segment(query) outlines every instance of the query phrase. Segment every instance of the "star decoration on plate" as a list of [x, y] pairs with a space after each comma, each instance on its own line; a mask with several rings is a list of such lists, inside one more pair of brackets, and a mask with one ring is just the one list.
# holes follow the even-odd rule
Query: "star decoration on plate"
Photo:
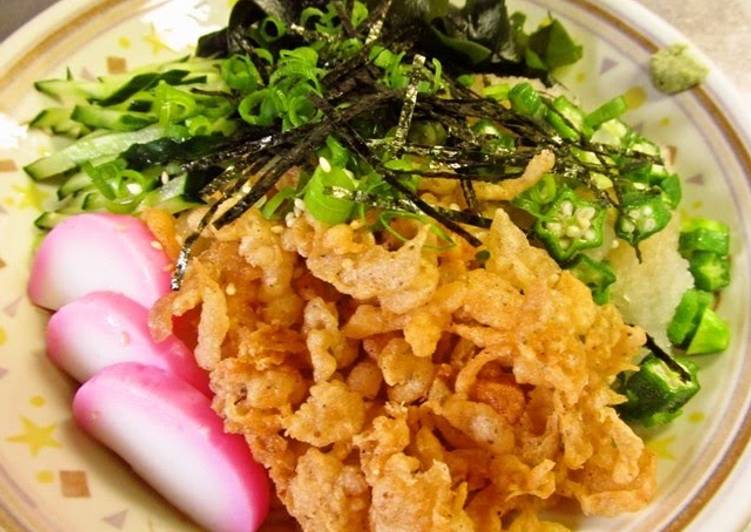
[[43, 204], [46, 198], [46, 194], [38, 187], [33, 182], [29, 182], [27, 186], [22, 186], [14, 184], [12, 187], [13, 191], [20, 197], [20, 201], [18, 205], [19, 208], [31, 207], [39, 211], [43, 211]]
[[47, 425], [47, 426], [38, 425], [22, 415], [21, 420], [23, 424], [23, 431], [19, 434], [6, 438], [7, 441], [14, 443], [24, 444], [28, 446], [32, 456], [37, 456], [42, 449], [47, 448], [61, 448], [62, 444], [54, 438], [53, 433], [56, 428], [56, 424]]
[[151, 46], [153, 55], [157, 55], [162, 51], [167, 51], [171, 49], [162, 41], [157, 32], [153, 24], [150, 27], [149, 35], [148, 33], [144, 38], [144, 41]]

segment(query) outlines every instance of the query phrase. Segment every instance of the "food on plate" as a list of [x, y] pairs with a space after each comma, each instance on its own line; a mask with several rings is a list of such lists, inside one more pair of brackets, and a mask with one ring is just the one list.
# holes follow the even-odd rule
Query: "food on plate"
[[265, 219], [254, 210], [205, 239], [206, 248], [194, 258], [180, 289], [159, 301], [152, 311], [152, 325], [158, 338], [169, 333], [173, 315], [202, 304], [197, 361], [210, 372], [215, 406], [230, 430], [244, 435], [258, 460], [268, 468], [278, 495], [305, 530], [362, 530], [369, 525], [378, 530], [481, 530], [517, 510], [530, 512], [563, 496], [577, 499], [586, 514], [613, 515], [642, 508], [654, 494], [654, 457], [611, 406], [621, 401], [610, 385], [620, 372], [635, 368], [633, 360], [644, 340], [643, 330], [626, 325], [613, 306], [597, 306], [586, 287], [539, 248], [532, 247], [503, 210], [498, 210], [483, 245], [491, 256], [478, 268], [475, 249], [463, 241], [446, 250], [424, 224], [413, 222], [399, 226], [412, 237], [390, 251], [365, 227], [325, 224], [304, 212], [287, 223]]
[[169, 291], [170, 273], [172, 263], [149, 231], [145, 223], [133, 217], [106, 213], [87, 213], [64, 221], [46, 236], [34, 257], [28, 290], [31, 301], [44, 308], [56, 310], [78, 298], [97, 291], [113, 291], [124, 295], [147, 308]]
[[159, 367], [183, 379], [197, 389], [209, 395], [207, 374], [197, 366], [192, 352], [174, 334], [157, 343], [152, 339], [148, 326], [148, 310], [128, 297], [112, 292], [93, 292], [62, 307], [54, 314], [48, 323], [46, 337], [47, 353], [54, 362], [81, 383], [85, 382], [101, 369], [121, 362], [134, 362]]
[[670, 94], [678, 93], [689, 89], [703, 82], [709, 72], [708, 68], [696, 59], [685, 44], [674, 44], [654, 53], [650, 61], [650, 73], [654, 84], [660, 91]]
[[225, 433], [221, 421], [212, 410], [210, 400], [181, 379], [159, 368], [133, 363], [122, 363], [103, 369], [79, 388], [73, 401], [73, 412], [78, 425], [123, 457], [134, 470], [158, 490], [163, 496], [205, 528], [219, 532], [240, 532], [257, 529], [267, 513], [269, 494], [267, 477], [261, 466], [254, 462], [242, 438]]
[[[202, 525], [220, 529], [222, 504], [232, 504], [227, 478], [252, 480], [235, 493], [246, 511], [231, 526], [257, 528], [267, 503], [259, 470], [238, 462], [241, 437], [273, 482], [278, 511], [270, 526], [339, 531], [562, 530], [541, 513], [574, 502], [585, 515], [612, 516], [645, 508], [656, 492], [656, 458], [632, 427], [672, 423], [701, 388], [695, 355], [722, 352], [731, 342], [730, 328], [716, 307], [719, 292], [731, 282], [730, 227], [710, 218], [680, 219], [681, 182], [666, 151], [626, 123], [627, 99], [619, 95], [590, 110], [555, 80], [556, 69], [577, 62], [585, 51], [552, 15], [529, 34], [523, 13], [509, 14], [503, 1], [466, 3], [460, 9], [445, 2], [269, 2], [241, 0], [234, 5], [227, 27], [202, 37], [193, 56], [91, 81], [67, 79], [39, 81], [36, 88], [59, 101], [34, 119], [31, 126], [73, 139], [67, 147], [24, 167], [33, 179], [58, 185], [58, 200], [35, 223], [49, 232], [35, 261], [30, 289], [34, 302], [60, 312], [50, 322], [50, 355], [84, 383], [75, 400], [76, 419]], [[163, 414], [184, 430], [184, 442], [173, 432], [162, 443], [134, 438], [131, 428], [157, 427]], [[209, 466], [200, 423], [234, 444], [219, 466]], [[170, 478], [151, 446], [183, 450], [170, 457]], [[100, 354], [79, 336], [85, 326], [102, 334]], [[175, 336], [188, 338], [194, 360], [178, 370], [185, 351]], [[205, 397], [199, 371], [209, 372], [210, 398]], [[115, 346], [120, 329], [135, 342]], [[143, 398], [158, 406], [154, 412], [140, 412]], [[210, 505], [189, 503], [211, 494]], [[212, 483], [222, 487], [218, 494], [205, 492]]]

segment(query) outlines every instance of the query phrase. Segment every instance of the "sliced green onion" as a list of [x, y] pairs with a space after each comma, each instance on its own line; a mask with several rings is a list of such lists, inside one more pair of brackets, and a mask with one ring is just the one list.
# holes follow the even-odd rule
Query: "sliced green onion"
[[309, 29], [314, 29], [314, 24], [309, 23], [312, 21], [318, 21], [323, 20], [326, 16], [324, 12], [317, 8], [313, 7], [308, 7], [302, 10], [300, 17], [300, 23], [304, 28]]
[[508, 93], [508, 97], [513, 109], [520, 114], [533, 119], [541, 119], [546, 114], [546, 108], [538, 92], [533, 88], [531, 84], [526, 82], [515, 85]]
[[260, 35], [265, 42], [272, 43], [285, 36], [287, 32], [287, 27], [285, 23], [277, 18], [272, 16], [268, 16], [262, 21], [260, 27]]
[[509, 91], [511, 90], [510, 84], [506, 83], [502, 83], [489, 86], [482, 89], [482, 94], [484, 97], [493, 99], [499, 101], [503, 101], [508, 100]]
[[162, 127], [182, 121], [196, 113], [198, 106], [194, 96], [184, 91], [171, 86], [161, 80], [156, 89], [154, 106], [159, 116], [159, 122]]
[[262, 206], [261, 211], [262, 216], [267, 219], [271, 219], [278, 218], [280, 213], [279, 211], [283, 204], [289, 200], [295, 197], [297, 193], [295, 189], [291, 187], [285, 187], [277, 193]]
[[595, 130], [599, 128], [604, 123], [619, 117], [628, 110], [628, 106], [624, 97], [622, 95], [607, 102], [585, 117], [584, 122], [586, 126]]
[[229, 87], [245, 93], [251, 92], [256, 90], [260, 80], [260, 76], [254, 64], [247, 56], [241, 55], [233, 55], [222, 63], [222, 76]]
[[562, 116], [553, 109], [548, 109], [546, 115], [546, 120], [561, 137], [567, 140], [574, 142], [578, 141], [580, 139], [580, 135], [577, 130], [570, 126]]
[[352, 200], [336, 197], [327, 193], [327, 189], [334, 187], [355, 191], [356, 183], [350, 171], [337, 167], [333, 167], [327, 159], [321, 157], [318, 166], [307, 184], [304, 196], [306, 210], [315, 218], [325, 223], [332, 225], [347, 222], [350, 218], [355, 204]]

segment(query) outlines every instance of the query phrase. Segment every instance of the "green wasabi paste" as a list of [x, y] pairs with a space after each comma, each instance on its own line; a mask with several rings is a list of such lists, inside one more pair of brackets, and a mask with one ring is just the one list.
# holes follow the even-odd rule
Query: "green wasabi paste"
[[653, 54], [650, 61], [651, 77], [656, 88], [664, 93], [673, 94], [687, 90], [701, 83], [708, 74], [708, 68], [696, 60], [689, 52], [686, 44], [674, 44]]

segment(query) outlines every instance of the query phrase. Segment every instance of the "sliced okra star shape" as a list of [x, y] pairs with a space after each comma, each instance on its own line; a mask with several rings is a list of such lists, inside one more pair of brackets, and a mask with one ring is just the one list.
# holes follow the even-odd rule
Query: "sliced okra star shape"
[[566, 262], [575, 256], [579, 251], [600, 246], [603, 240], [603, 227], [605, 215], [605, 209], [599, 204], [579, 197], [573, 190], [564, 189], [552, 205], [538, 221], [535, 227], [536, 234], [542, 240], [553, 257], [560, 262]]

